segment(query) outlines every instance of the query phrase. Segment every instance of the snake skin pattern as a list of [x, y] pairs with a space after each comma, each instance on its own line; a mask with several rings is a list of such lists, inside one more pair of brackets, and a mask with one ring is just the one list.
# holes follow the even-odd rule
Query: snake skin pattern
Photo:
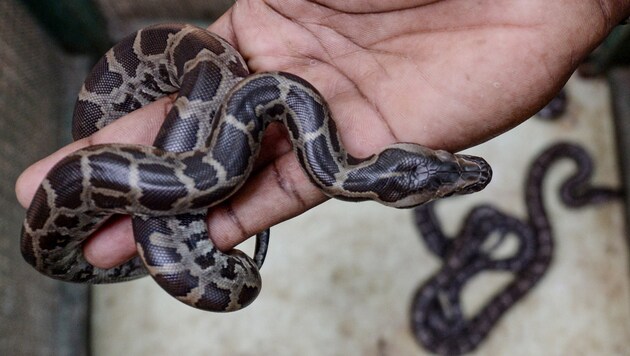
[[[277, 72], [249, 75], [245, 62], [234, 48], [216, 35], [190, 25], [159, 25], [141, 30], [116, 45], [100, 60], [84, 83], [75, 108], [73, 130], [76, 139], [91, 135], [120, 117], [158, 98], [177, 92], [177, 97], [152, 147], [126, 144], [97, 145], [80, 150], [66, 157], [49, 172], [36, 193], [23, 225], [21, 248], [24, 258], [39, 271], [54, 278], [75, 282], [104, 283], [129, 280], [149, 273], [167, 292], [188, 305], [209, 311], [234, 311], [251, 303], [261, 290], [260, 269], [269, 239], [266, 231], [259, 235], [254, 260], [237, 250], [224, 253], [215, 248], [208, 236], [206, 221], [208, 208], [222, 202], [239, 189], [251, 172], [264, 130], [270, 122], [279, 121], [285, 125], [295, 153], [309, 179], [328, 196], [351, 201], [374, 200], [393, 207], [410, 207], [448, 195], [472, 193], [484, 188], [491, 179], [491, 168], [481, 158], [436, 151], [414, 144], [395, 144], [370, 157], [359, 159], [351, 156], [343, 149], [327, 104], [314, 87], [295, 75]], [[133, 229], [139, 256], [116, 268], [101, 269], [89, 264], [82, 253], [82, 243], [113, 214], [133, 215]]]
[[[525, 198], [529, 218], [521, 220], [506, 214], [491, 206], [481, 205], [474, 208], [467, 216], [459, 233], [454, 237], [448, 237], [443, 233], [432, 203], [415, 208], [416, 224], [428, 248], [444, 262], [442, 268], [419, 288], [414, 297], [411, 310], [411, 325], [418, 342], [432, 352], [442, 355], [459, 355], [473, 351], [486, 337], [505, 312], [527, 294], [543, 276], [549, 267], [553, 251], [553, 233], [543, 200], [543, 181], [549, 169], [558, 161], [565, 159], [573, 160], [578, 168], [560, 187], [560, 198], [565, 205], [574, 208], [603, 203], [621, 197], [621, 192], [615, 189], [591, 186], [589, 181], [593, 171], [593, 161], [585, 150], [572, 143], [561, 142], [553, 145], [540, 154], [530, 168], [525, 188]], [[461, 292], [469, 280], [483, 271], [500, 271], [511, 272], [514, 277], [512, 282], [496, 294], [473, 316], [465, 317], [461, 305]], [[517, 252], [507, 257], [492, 256], [508, 235], [516, 237], [518, 241]], [[498, 235], [498, 241], [490, 240]]]

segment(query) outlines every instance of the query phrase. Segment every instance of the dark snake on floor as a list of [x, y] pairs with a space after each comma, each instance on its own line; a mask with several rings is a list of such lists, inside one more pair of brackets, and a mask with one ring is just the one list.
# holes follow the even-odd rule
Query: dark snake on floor
[[[442, 355], [459, 355], [473, 351], [485, 338], [504, 313], [528, 293], [544, 275], [549, 267], [553, 252], [553, 233], [543, 198], [543, 183], [548, 171], [556, 162], [567, 159], [577, 164], [577, 170], [560, 186], [560, 198], [566, 206], [573, 208], [602, 203], [621, 198], [620, 190], [604, 187], [593, 187], [590, 183], [593, 167], [592, 159], [584, 149], [573, 143], [561, 142], [552, 145], [539, 155], [530, 167], [525, 185], [525, 199], [528, 215], [526, 219], [519, 219], [504, 213], [488, 204], [474, 207], [466, 217], [460, 230], [455, 237], [449, 237], [444, 234], [432, 203], [417, 207], [414, 212], [416, 224], [428, 249], [443, 260], [443, 266], [419, 288], [413, 298], [411, 310], [411, 325], [418, 342], [432, 352]], [[494, 294], [476, 314], [466, 318], [461, 303], [461, 292], [470, 279], [484, 271], [500, 271], [511, 272], [514, 278], [505, 288]], [[516, 252], [508, 256], [496, 256], [497, 251], [509, 234], [519, 240]]]
[[[182, 302], [197, 308], [214, 311], [233, 311], [250, 304], [259, 293], [261, 286], [260, 270], [270, 237], [266, 231], [258, 235], [254, 260], [236, 249], [226, 253], [219, 251], [208, 237], [206, 222], [208, 208], [224, 201], [240, 188], [252, 171], [264, 130], [272, 121], [285, 124], [296, 156], [309, 180], [330, 197], [352, 201], [374, 200], [386, 205], [401, 208], [410, 207], [445, 196], [471, 193], [483, 189], [491, 179], [491, 169], [482, 158], [454, 154], [408, 143], [392, 144], [377, 154], [361, 159], [350, 156], [343, 148], [326, 102], [313, 86], [293, 74], [278, 72], [250, 74], [243, 58], [223, 39], [202, 29], [187, 25], [158, 25], [141, 30], [118, 43], [98, 62], [84, 83], [74, 110], [73, 133], [75, 140], [87, 137], [120, 117], [164, 96], [177, 92], [177, 96], [152, 146], [112, 144], [87, 147], [67, 156], [47, 174], [27, 211], [21, 238], [21, 251], [27, 262], [46, 275], [66, 281], [93, 283], [119, 282], [150, 274], [163, 289]], [[114, 214], [131, 214], [138, 256], [116, 268], [102, 269], [89, 264], [82, 253], [82, 243]]]

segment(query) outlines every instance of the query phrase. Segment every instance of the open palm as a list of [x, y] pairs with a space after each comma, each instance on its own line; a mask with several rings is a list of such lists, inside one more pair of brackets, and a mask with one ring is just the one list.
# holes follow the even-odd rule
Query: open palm
[[[354, 156], [366, 156], [393, 142], [412, 142], [453, 151], [479, 143], [503, 132], [531, 116], [563, 85], [584, 56], [630, 11], [630, 5], [621, 1], [584, 1], [577, 5], [565, 1], [541, 0], [518, 1], [410, 0], [371, 1], [363, 0], [336, 1], [332, 0], [240, 0], [210, 28], [236, 46], [245, 58], [252, 72], [280, 70], [296, 74], [310, 81], [328, 100], [345, 146]], [[220, 248], [227, 249], [262, 229], [299, 214], [324, 201], [325, 197], [304, 176], [280, 127], [273, 126], [266, 135], [256, 173], [236, 195], [209, 213], [210, 236]], [[18, 180], [16, 191], [21, 204], [28, 205], [39, 182], [54, 163], [70, 152], [89, 144], [120, 141], [150, 144], [171, 101], [163, 99], [120, 120], [89, 138], [72, 144], [32, 166]], [[86, 257], [99, 267], [110, 267], [127, 259], [135, 253], [129, 218], [123, 218], [109, 224], [86, 246]]]

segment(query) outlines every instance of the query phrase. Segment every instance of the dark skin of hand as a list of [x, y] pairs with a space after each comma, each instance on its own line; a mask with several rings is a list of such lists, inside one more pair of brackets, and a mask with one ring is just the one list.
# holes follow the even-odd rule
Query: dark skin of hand
[[[252, 72], [282, 70], [301, 76], [318, 88], [329, 102], [344, 144], [351, 154], [358, 157], [369, 155], [394, 142], [415, 142], [432, 148], [456, 151], [483, 142], [517, 125], [537, 112], [564, 84], [580, 62], [617, 24], [630, 15], [630, 3], [622, 1], [531, 0], [527, 1], [413, 0], [370, 1], [366, 0], [240, 0], [209, 29], [231, 42], [244, 56]], [[266, 133], [256, 171], [243, 188], [227, 201], [209, 210], [210, 236], [220, 249], [227, 250], [259, 231], [295, 216], [323, 202], [327, 199], [303, 174], [281, 127], [273, 125]], [[21, 204], [26, 207], [44, 176], [55, 163], [72, 151], [92, 144], [118, 142], [151, 144], [174, 97], [168, 97], [135, 111], [88, 138], [72, 143], [28, 168], [16, 182], [16, 194]], [[121, 217], [109, 222], [84, 246], [88, 261], [99, 267], [113, 267], [136, 254], [129, 217]]]

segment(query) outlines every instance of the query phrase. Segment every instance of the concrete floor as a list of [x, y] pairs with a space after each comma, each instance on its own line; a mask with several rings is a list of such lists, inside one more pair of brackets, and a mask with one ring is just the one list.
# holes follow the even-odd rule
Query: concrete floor
[[[413, 223], [411, 211], [391, 209], [372, 203], [355, 204], [331, 201], [273, 229], [269, 255], [262, 271], [264, 286], [260, 297], [245, 310], [230, 314], [210, 314], [187, 307], [167, 295], [150, 279], [94, 288], [92, 324], [93, 352], [97, 355], [423, 355], [424, 351], [414, 340], [409, 327], [409, 306], [415, 289], [438, 268], [440, 263], [423, 245]], [[630, 337], [630, 304], [627, 247], [622, 204], [618, 202], [575, 210], [566, 208], [558, 201], [556, 192], [559, 184], [572, 170], [571, 164], [559, 163], [546, 183], [547, 202], [556, 236], [555, 258], [547, 275], [529, 295], [503, 318], [477, 353], [481, 355], [593, 355], [629, 355], [627, 348]], [[474, 204], [491, 203], [516, 216], [526, 216], [521, 190], [527, 166], [540, 151], [559, 139], [580, 142], [596, 159], [595, 183], [619, 186], [608, 89], [604, 81], [573, 78], [567, 88], [570, 102], [567, 113], [556, 123], [533, 119], [514, 130], [469, 151], [487, 158], [494, 168], [494, 181], [485, 191], [474, 195], [440, 202], [438, 211], [448, 233], [456, 231], [464, 215]], [[473, 312], [487, 296], [510, 280], [510, 275], [489, 273], [473, 280], [463, 297], [466, 308]], [[254, 245], [249, 242], [242, 249], [251, 251]]]

